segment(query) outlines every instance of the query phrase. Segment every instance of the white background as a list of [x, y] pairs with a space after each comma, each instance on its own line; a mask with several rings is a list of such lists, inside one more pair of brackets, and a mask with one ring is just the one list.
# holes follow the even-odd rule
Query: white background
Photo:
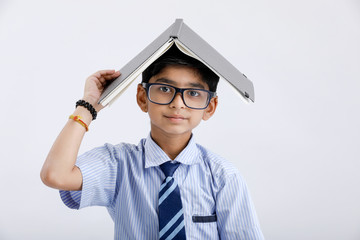
[[[255, 86], [256, 103], [245, 105], [224, 81], [219, 84], [220, 105], [214, 117], [194, 130], [198, 142], [235, 163], [247, 181], [265, 237], [272, 240], [321, 239], [360, 239], [360, 24], [360, 2], [356, 0], [309, 0], [297, 1], [275, 0], [217, 1], [213, 0], [153, 1], [22, 1], [0, 0], [0, 49], [1, 109], [0, 126], [1, 130], [0, 173], [0, 239], [113, 239], [113, 224], [105, 208], [97, 207], [77, 211], [68, 209], [62, 204], [57, 191], [43, 185], [38, 175], [52, 143], [74, 109], [75, 102], [82, 97], [83, 84], [87, 76], [100, 69], [119, 69], [137, 54], [178, 18], [183, 18], [186, 24], [195, 31], [252, 80]], [[102, 111], [96, 121], [92, 123], [80, 150], [82, 152], [105, 143], [131, 142], [136, 143], [150, 132], [148, 116], [140, 111], [135, 102], [135, 83], [113, 106]]]

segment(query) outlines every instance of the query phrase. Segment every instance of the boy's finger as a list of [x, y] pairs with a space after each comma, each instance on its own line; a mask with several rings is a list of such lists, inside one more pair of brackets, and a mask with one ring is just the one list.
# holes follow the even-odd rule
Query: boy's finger
[[101, 70], [96, 73], [98, 73], [103, 76], [106, 75], [110, 75], [115, 73], [115, 70], [114, 69], [110, 70], [109, 69], [107, 70]]
[[120, 75], [120, 72], [118, 71], [117, 70], [116, 74], [102, 76], [99, 78], [98, 79], [103, 86], [107, 84], [107, 81], [111, 81], [113, 80]]
[[119, 71], [111, 70], [101, 70], [91, 75], [98, 79], [98, 81], [100, 81], [102, 85], [105, 85], [107, 80], [112, 80], [120, 75], [120, 73]]
[[110, 80], [115, 78], [119, 76], [120, 76], [120, 72], [118, 71], [113, 74], [109, 75], [103, 75], [103, 76], [106, 80]]
[[91, 75], [99, 79], [100, 77], [108, 75], [111, 75], [115, 73], [115, 70], [100, 70]]

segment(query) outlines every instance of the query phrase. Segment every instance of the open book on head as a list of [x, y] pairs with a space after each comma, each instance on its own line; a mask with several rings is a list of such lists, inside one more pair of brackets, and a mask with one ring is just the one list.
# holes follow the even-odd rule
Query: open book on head
[[200, 61], [215, 73], [222, 79], [226, 80], [240, 95], [241, 98], [247, 102], [254, 101], [254, 88], [252, 82], [198, 35], [185, 24], [182, 19], [176, 19], [176, 21], [157, 38], [121, 69], [120, 68], [121, 75], [109, 84], [105, 89], [100, 98], [99, 102], [104, 106], [109, 104], [111, 105], [132, 82], [152, 63], [173, 46], [175, 46], [184, 53]]

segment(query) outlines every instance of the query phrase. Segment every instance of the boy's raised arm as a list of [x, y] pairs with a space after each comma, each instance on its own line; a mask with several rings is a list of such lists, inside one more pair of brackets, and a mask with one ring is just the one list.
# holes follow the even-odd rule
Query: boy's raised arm
[[[82, 186], [82, 176], [79, 168], [74, 165], [76, 161], [81, 142], [86, 131], [85, 127], [73, 120], [69, 119], [52, 146], [44, 163], [40, 175], [42, 180], [47, 186], [63, 190], [81, 190]], [[101, 94], [107, 81], [109, 81], [119, 76], [121, 72], [113, 70], [101, 70], [88, 77], [85, 84], [84, 95], [82, 99], [90, 103], [98, 113], [104, 106], [96, 103], [98, 103]], [[85, 107], [80, 106], [76, 108], [73, 114], [75, 116], [79, 115], [85, 123], [89, 126], [92, 120], [92, 115]]]

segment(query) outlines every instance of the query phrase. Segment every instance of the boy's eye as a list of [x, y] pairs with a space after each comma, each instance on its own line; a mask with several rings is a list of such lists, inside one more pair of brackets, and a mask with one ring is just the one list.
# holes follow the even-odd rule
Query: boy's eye
[[196, 97], [200, 96], [201, 93], [199, 91], [191, 90], [190, 90], [186, 93], [191, 97]]
[[162, 92], [168, 93], [166, 92], [171, 92], [171, 88], [169, 87], [163, 86], [158, 89]]

